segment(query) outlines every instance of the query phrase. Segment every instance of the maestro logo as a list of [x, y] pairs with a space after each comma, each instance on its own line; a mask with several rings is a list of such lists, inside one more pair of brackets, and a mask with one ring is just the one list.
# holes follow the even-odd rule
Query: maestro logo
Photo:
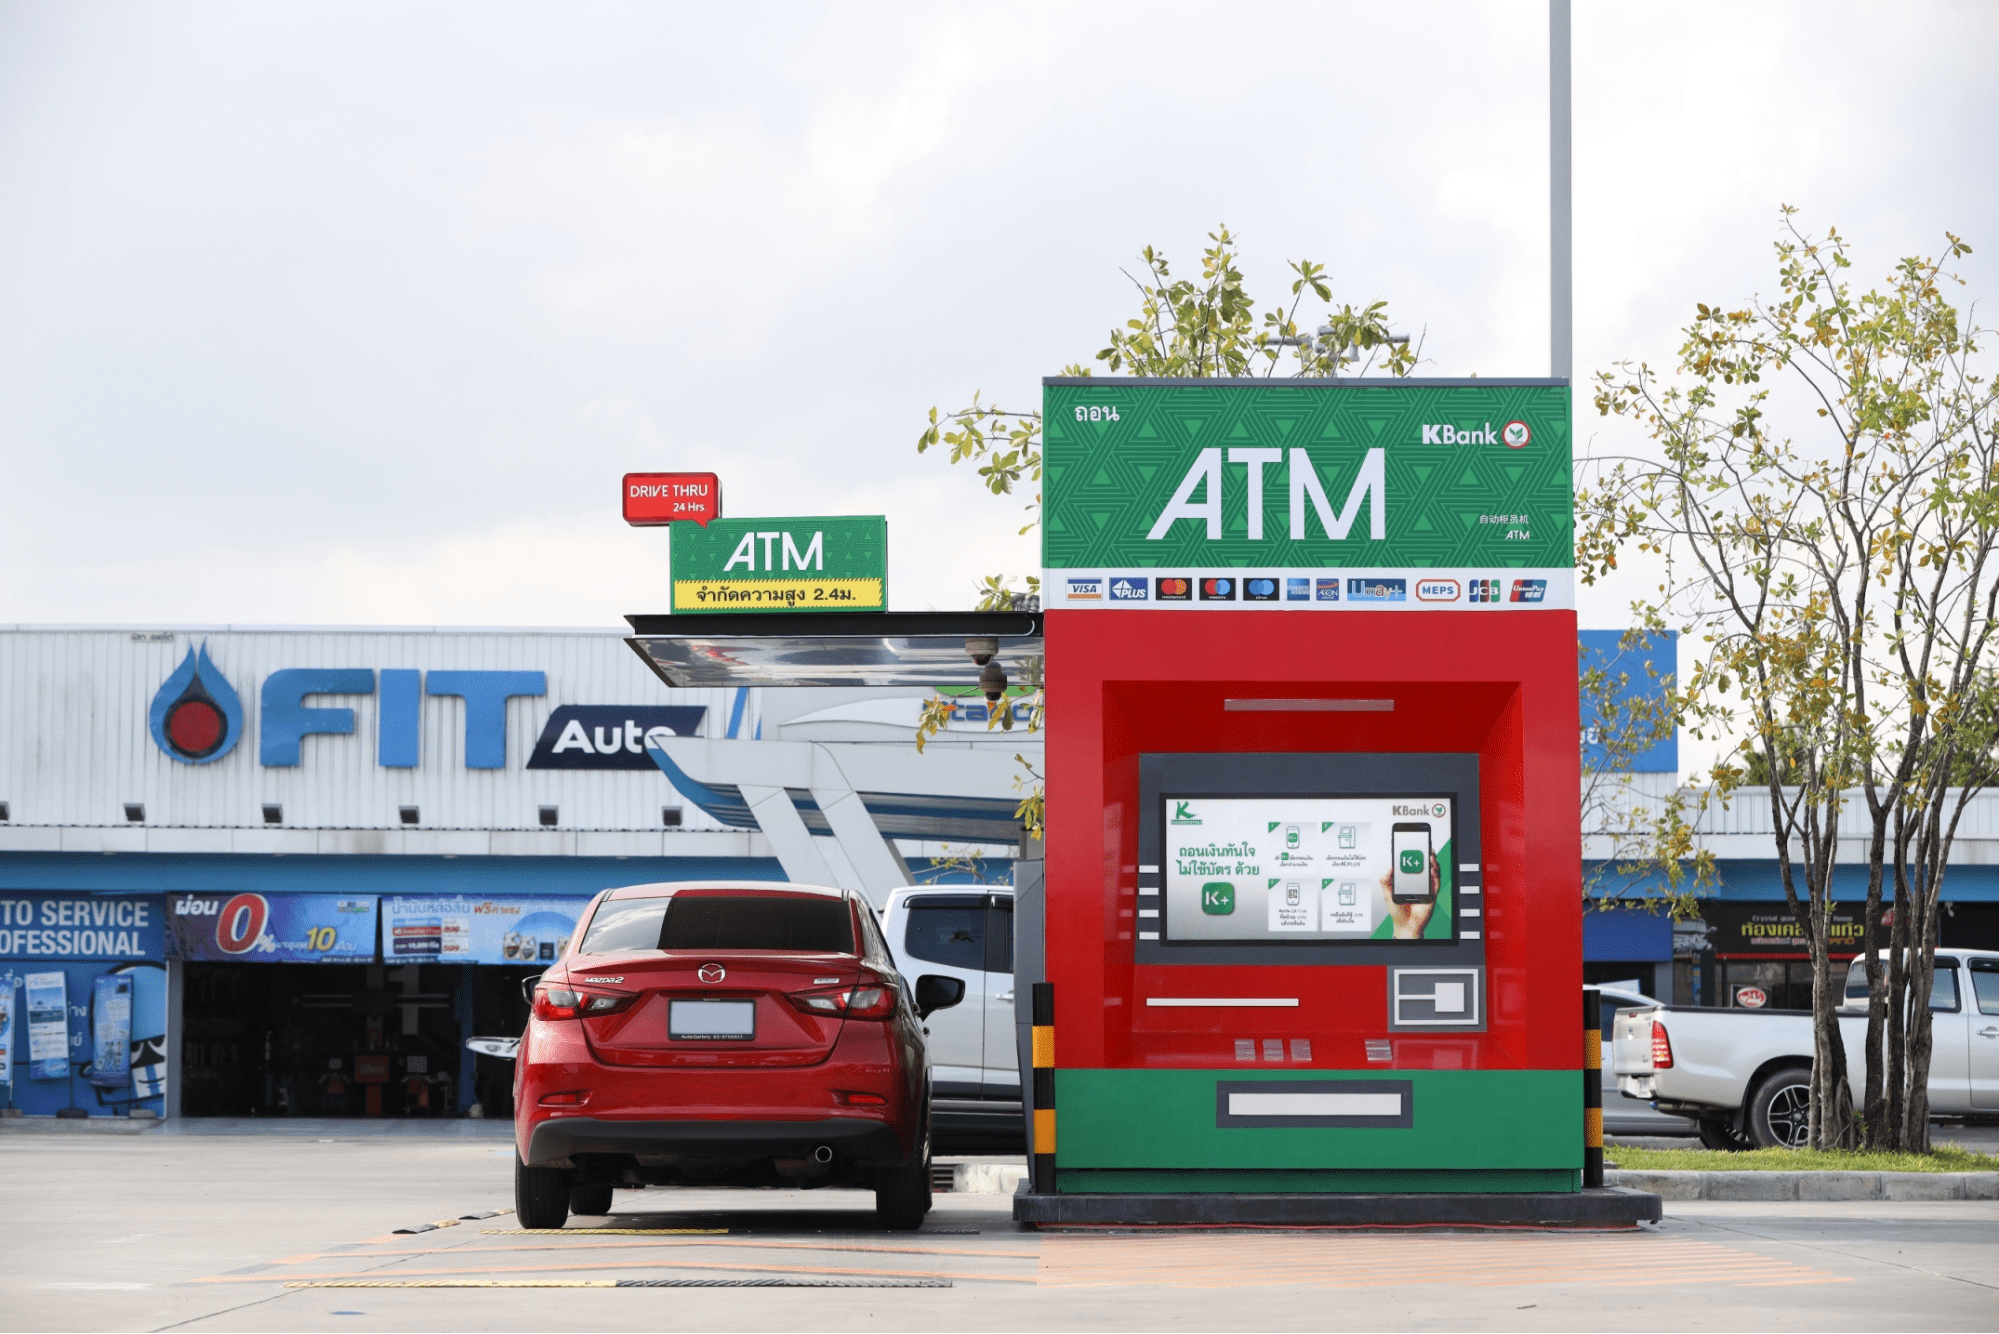
[[149, 731], [157, 747], [170, 758], [185, 764], [209, 764], [224, 757], [235, 747], [245, 729], [240, 697], [213, 662], [204, 640], [198, 651], [191, 645], [182, 662], [155, 694], [148, 714]]

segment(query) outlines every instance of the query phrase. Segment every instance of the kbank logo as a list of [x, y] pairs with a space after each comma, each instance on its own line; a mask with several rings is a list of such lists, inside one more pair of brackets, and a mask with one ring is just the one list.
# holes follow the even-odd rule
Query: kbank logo
[[1185, 801], [1174, 802], [1174, 812], [1169, 823], [1176, 825], [1199, 825], [1203, 823], [1201, 819], [1193, 815], [1191, 809], [1191, 802]]
[[1468, 428], [1449, 424], [1422, 424], [1421, 429], [1421, 443], [1428, 445], [1473, 444], [1498, 444], [1501, 437], [1487, 421], [1481, 426]]
[[1423, 854], [1420, 849], [1412, 848], [1405, 848], [1399, 854], [1398, 870], [1402, 873], [1412, 875], [1420, 874], [1423, 869]]

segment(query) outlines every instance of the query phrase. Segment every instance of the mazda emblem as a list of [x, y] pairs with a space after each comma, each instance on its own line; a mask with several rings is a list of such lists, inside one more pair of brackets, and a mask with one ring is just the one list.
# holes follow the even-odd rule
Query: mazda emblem
[[720, 964], [710, 963], [702, 966], [698, 971], [697, 976], [702, 983], [711, 984], [721, 983], [726, 975], [726, 971]]

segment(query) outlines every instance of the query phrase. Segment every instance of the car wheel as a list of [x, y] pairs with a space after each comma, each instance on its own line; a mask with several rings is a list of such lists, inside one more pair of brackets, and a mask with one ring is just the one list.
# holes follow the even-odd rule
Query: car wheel
[[1755, 1147], [1753, 1140], [1735, 1130], [1728, 1118], [1703, 1118], [1698, 1123], [1698, 1138], [1703, 1147], [1716, 1151], [1745, 1151]]
[[571, 1187], [568, 1194], [568, 1213], [580, 1216], [601, 1216], [611, 1213], [613, 1198], [613, 1186], [606, 1184], [579, 1184]]
[[535, 1229], [557, 1229], [563, 1227], [569, 1212], [571, 1173], [564, 1169], [527, 1166], [517, 1156], [515, 1177], [516, 1215], [521, 1227]]
[[903, 1166], [877, 1169], [875, 1176], [876, 1211], [879, 1225], [889, 1230], [913, 1230], [920, 1226], [932, 1203], [932, 1182], [929, 1139], [926, 1133], [921, 1152], [912, 1156], [912, 1162]]
[[1751, 1100], [1747, 1121], [1749, 1132], [1758, 1148], [1804, 1148], [1809, 1140], [1809, 1073], [1802, 1069], [1792, 1068], [1776, 1072], [1759, 1085]]

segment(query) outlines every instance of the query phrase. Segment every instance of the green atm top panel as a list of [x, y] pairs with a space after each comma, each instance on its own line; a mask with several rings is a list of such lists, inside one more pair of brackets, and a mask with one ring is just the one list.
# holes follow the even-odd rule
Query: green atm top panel
[[1516, 380], [1163, 380], [1052, 378], [1044, 380], [1045, 483], [1044, 564], [1051, 572], [1192, 571], [1235, 568], [1273, 571], [1573, 569], [1570, 390], [1561, 382]]

